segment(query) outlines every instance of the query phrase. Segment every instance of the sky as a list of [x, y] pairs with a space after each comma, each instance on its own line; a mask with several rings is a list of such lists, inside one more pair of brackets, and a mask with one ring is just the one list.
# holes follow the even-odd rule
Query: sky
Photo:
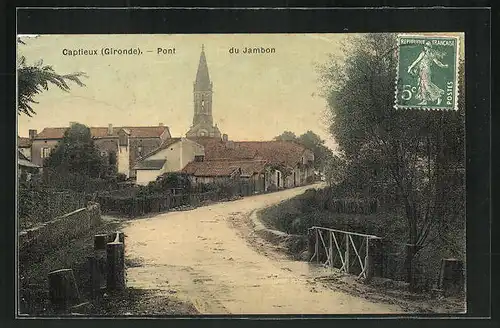
[[[18, 54], [25, 56], [29, 65], [41, 59], [59, 73], [85, 72], [88, 77], [81, 80], [87, 85], [81, 88], [74, 83], [69, 93], [52, 86], [34, 99], [39, 103], [32, 106], [37, 113], [32, 119], [22, 115], [18, 117], [18, 135], [27, 137], [29, 129], [35, 129], [39, 132], [45, 127], [67, 127], [71, 121], [93, 126], [145, 126], [163, 123], [170, 128], [173, 137], [184, 136], [192, 123], [193, 113], [193, 86], [202, 45], [205, 50], [210, 76], [213, 83], [213, 117], [222, 133], [228, 134], [230, 140], [269, 140], [287, 130], [300, 135], [309, 129], [321, 136], [330, 148], [335, 148], [335, 143], [328, 131], [327, 123], [325, 119], [326, 101], [320, 95], [317, 66], [326, 62], [330, 54], [341, 55], [340, 43], [347, 36], [342, 34], [242, 34], [166, 35], [44, 35], [24, 38], [26, 45], [18, 44]], [[119, 49], [140, 48], [143, 55], [89, 56], [69, 56], [63, 54], [64, 49], [96, 49], [100, 53], [102, 47]], [[242, 54], [244, 47], [267, 47], [276, 49], [274, 54]], [[157, 54], [157, 48], [175, 48], [175, 54]], [[230, 54], [230, 48], [240, 48], [240, 54]]]

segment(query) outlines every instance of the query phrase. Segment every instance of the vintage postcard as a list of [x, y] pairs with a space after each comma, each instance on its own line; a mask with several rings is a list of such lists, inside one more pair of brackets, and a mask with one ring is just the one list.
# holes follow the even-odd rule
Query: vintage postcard
[[104, 316], [263, 315], [410, 314], [458, 314], [466, 312], [465, 164], [464, 33], [420, 34], [413, 33], [333, 34], [296, 34], [17, 35], [18, 122], [17, 131], [18, 317]]

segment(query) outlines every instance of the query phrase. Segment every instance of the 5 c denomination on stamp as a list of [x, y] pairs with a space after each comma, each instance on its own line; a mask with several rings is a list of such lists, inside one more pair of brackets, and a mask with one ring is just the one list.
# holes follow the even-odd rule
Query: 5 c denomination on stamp
[[458, 95], [458, 76], [459, 38], [454, 36], [437, 36], [407, 35], [403, 34], [398, 36], [397, 46], [398, 56], [398, 71], [396, 84], [395, 109], [405, 109], [410, 108], [432, 110], [457, 110], [458, 97], [463, 95]]

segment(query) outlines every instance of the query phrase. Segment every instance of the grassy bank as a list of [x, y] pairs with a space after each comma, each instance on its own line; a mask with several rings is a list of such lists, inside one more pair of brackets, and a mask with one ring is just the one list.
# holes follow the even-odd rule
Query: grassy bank
[[90, 302], [80, 309], [73, 311], [87, 315], [161, 315], [184, 314], [195, 314], [196, 310], [192, 305], [181, 302], [168, 295], [160, 295], [154, 291], [132, 289], [128, 287], [125, 291], [112, 295], [104, 294], [99, 302], [91, 301], [91, 287], [90, 274], [87, 263], [87, 257], [93, 253], [93, 238], [95, 234], [116, 232], [120, 229], [120, 223], [115, 221], [104, 221], [102, 225], [69, 242], [55, 249], [46, 250], [42, 253], [35, 253], [23, 252], [19, 257], [19, 314], [24, 315], [47, 316], [56, 315], [49, 301], [47, 276], [49, 272], [60, 269], [69, 268], [73, 269], [80, 296], [80, 303]]
[[[306, 235], [308, 228], [315, 225], [342, 230], [375, 235], [383, 238], [385, 262], [384, 275], [389, 279], [406, 280], [406, 272], [404, 268], [405, 254], [405, 244], [407, 240], [407, 233], [406, 220], [401, 210], [394, 207], [379, 207], [373, 214], [359, 214], [339, 213], [325, 208], [323, 196], [326, 192], [310, 189], [303, 194], [262, 210], [258, 214], [261, 220], [267, 227], [288, 233]], [[440, 234], [435, 231], [429, 236], [428, 243], [418, 254], [414, 261], [417, 288], [424, 290], [430, 290], [437, 282], [442, 258], [454, 258], [463, 259], [465, 252], [465, 232], [462, 227], [456, 226], [447, 235]], [[290, 250], [291, 253], [303, 252], [305, 248]]]

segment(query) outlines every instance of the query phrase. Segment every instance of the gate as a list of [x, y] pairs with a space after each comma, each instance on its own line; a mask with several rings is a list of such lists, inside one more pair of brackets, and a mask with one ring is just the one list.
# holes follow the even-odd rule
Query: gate
[[335, 267], [346, 273], [355, 274], [360, 278], [369, 279], [375, 275], [382, 276], [382, 242], [381, 238], [376, 236], [321, 227], [314, 226], [309, 229], [309, 252], [313, 254], [309, 261], [316, 259], [316, 262], [328, 267], [334, 268]]

